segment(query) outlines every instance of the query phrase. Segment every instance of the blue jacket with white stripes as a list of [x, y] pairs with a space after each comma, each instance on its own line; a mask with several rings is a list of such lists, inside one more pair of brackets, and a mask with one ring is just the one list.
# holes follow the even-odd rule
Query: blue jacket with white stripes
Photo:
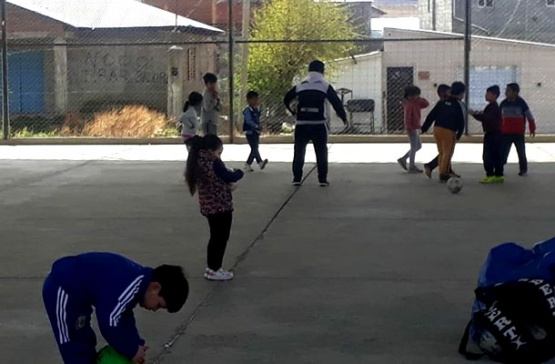
[[[347, 115], [341, 100], [338, 96], [335, 90], [324, 78], [323, 74], [316, 72], [309, 72], [308, 77], [296, 86], [291, 89], [284, 97], [284, 103], [287, 109], [294, 115], [296, 115], [296, 125], [311, 125], [326, 124], [328, 117], [326, 110], [326, 101], [328, 99], [340, 119], [346, 124], [347, 122]], [[291, 103], [296, 98], [298, 99], [297, 112], [291, 110]]]
[[96, 308], [96, 314], [101, 332], [108, 344], [121, 354], [132, 359], [136, 354], [139, 347], [146, 343], [139, 335], [132, 310], [138, 304], [142, 303], [148, 286], [151, 280], [152, 268], [142, 266], [120, 255], [101, 252], [93, 252], [59, 259], [53, 265], [51, 275], [70, 295], [69, 303], [73, 302], [71, 296], [75, 295], [81, 305], [87, 303]]

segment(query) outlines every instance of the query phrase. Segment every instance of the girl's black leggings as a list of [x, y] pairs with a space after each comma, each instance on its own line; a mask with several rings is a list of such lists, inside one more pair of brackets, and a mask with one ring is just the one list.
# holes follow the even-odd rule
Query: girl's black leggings
[[207, 249], [207, 266], [212, 270], [216, 271], [220, 269], [222, 265], [227, 244], [230, 236], [232, 221], [232, 211], [220, 213], [206, 216], [208, 220], [210, 229], [210, 238]]

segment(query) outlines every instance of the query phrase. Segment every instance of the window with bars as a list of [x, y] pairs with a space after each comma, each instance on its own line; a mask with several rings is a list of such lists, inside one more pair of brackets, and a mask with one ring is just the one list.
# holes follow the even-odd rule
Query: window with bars
[[196, 50], [195, 48], [191, 48], [187, 50], [187, 80], [191, 81], [192, 80], [196, 80]]

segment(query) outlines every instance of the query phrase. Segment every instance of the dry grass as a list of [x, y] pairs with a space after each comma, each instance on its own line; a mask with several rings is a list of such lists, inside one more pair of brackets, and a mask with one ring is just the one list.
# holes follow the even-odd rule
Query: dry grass
[[103, 137], [130, 138], [147, 138], [165, 136], [173, 134], [174, 128], [167, 119], [165, 114], [152, 110], [145, 106], [139, 105], [128, 105], [107, 111], [95, 113], [90, 120], [86, 120], [79, 115], [73, 114], [68, 114], [61, 130], [61, 135], [68, 136]]

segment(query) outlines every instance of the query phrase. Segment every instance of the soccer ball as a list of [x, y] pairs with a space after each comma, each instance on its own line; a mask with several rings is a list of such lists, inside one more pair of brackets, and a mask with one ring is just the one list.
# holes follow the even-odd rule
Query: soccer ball
[[455, 177], [453, 177], [448, 180], [447, 185], [450, 192], [454, 194], [458, 193], [462, 190], [463, 186], [463, 184], [462, 179]]

